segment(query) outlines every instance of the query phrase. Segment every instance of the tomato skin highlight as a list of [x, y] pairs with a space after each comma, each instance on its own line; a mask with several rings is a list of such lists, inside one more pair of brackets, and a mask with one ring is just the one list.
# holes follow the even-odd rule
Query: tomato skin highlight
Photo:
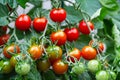
[[64, 45], [66, 43], [67, 37], [65, 33], [63, 31], [59, 30], [60, 31], [54, 32], [50, 35], [50, 40], [54, 43], [55, 43], [59, 46]]
[[51, 10], [50, 13], [50, 17], [52, 21], [57, 22], [61, 22], [65, 20], [67, 15], [66, 11], [64, 9], [60, 8], [57, 9], [55, 8]]
[[16, 19], [15, 24], [16, 28], [22, 31], [25, 31], [29, 29], [31, 25], [31, 19], [28, 15], [24, 14], [22, 14]]
[[57, 61], [56, 60], [52, 66], [53, 70], [56, 74], [65, 74], [63, 73], [67, 72], [68, 68], [68, 64], [63, 62], [64, 61], [58, 60]]
[[9, 54], [9, 52], [15, 54], [19, 54], [20, 53], [20, 49], [18, 45], [12, 44], [11, 45], [4, 48], [3, 51], [3, 55], [7, 58], [11, 58], [12, 56], [13, 55]]
[[34, 60], [39, 59], [42, 55], [42, 50], [43, 52], [42, 47], [40, 47], [37, 45], [32, 45], [29, 49], [28, 51], [31, 56]]
[[68, 56], [68, 61], [71, 60], [73, 62], [75, 62], [74, 58], [79, 61], [79, 60], [81, 56], [81, 51], [79, 49], [75, 48], [70, 52], [68, 54], [69, 58]]
[[7, 42], [10, 37], [10, 35], [9, 34], [5, 34], [1, 36], [0, 37], [0, 45], [4, 45], [6, 42], [7, 44]]
[[44, 30], [46, 26], [48, 21], [46, 21], [48, 20], [44, 17], [40, 18], [35, 18], [33, 21], [33, 27], [36, 31], [41, 32], [39, 31], [44, 31]]
[[93, 48], [90, 46], [84, 46], [81, 51], [82, 57], [87, 60], [90, 60], [95, 58], [97, 54], [97, 51]]
[[67, 36], [67, 40], [71, 42], [74, 41], [76, 41], [79, 37], [79, 32], [76, 28], [72, 28], [70, 29], [67, 28], [63, 31], [65, 32]]
[[95, 29], [94, 28], [94, 24], [90, 22], [86, 22], [88, 23], [86, 24], [84, 20], [82, 20], [81, 22], [80, 20], [79, 26], [80, 32], [87, 35], [90, 34], [90, 31], [87, 25], [88, 24], [91, 30]]

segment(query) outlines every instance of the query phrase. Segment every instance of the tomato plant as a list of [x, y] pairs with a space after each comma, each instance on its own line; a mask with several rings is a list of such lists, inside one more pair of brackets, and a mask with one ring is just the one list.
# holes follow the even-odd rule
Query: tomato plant
[[3, 50], [3, 55], [8, 58], [11, 58], [13, 54], [20, 53], [20, 47], [18, 45], [12, 44], [8, 46], [6, 46]]
[[50, 38], [53, 43], [55, 43], [60, 46], [65, 44], [67, 39], [67, 36], [66, 35], [63, 31], [59, 30], [61, 31], [53, 32], [50, 36]]
[[31, 19], [28, 15], [24, 14], [22, 14], [16, 19], [15, 24], [16, 28], [22, 31], [28, 30], [30, 28], [31, 24]]
[[76, 41], [79, 37], [79, 32], [76, 28], [72, 28], [70, 29], [67, 28], [63, 31], [65, 32], [67, 36], [67, 40], [71, 42], [74, 41]]
[[47, 19], [44, 17], [40, 18], [35, 18], [33, 21], [33, 26], [35, 30], [39, 32], [40, 31], [44, 31], [45, 28], [47, 24]]
[[[95, 80], [120, 80], [120, 40], [120, 0], [22, 0], [0, 0], [0, 58], [0, 80], [46, 80]], [[103, 54], [97, 54], [101, 52]], [[9, 70], [9, 69], [13, 69], [13, 71]], [[7, 68], [8, 68], [8, 72], [7, 73]]]
[[90, 60], [96, 58], [97, 52], [95, 49], [90, 46], [84, 46], [81, 51], [82, 57], [87, 60]]
[[56, 9], [57, 8], [53, 9], [50, 11], [50, 16], [51, 20], [53, 20], [55, 22], [61, 22], [65, 20], [67, 15], [66, 11], [64, 9], [60, 8]]
[[58, 60], [54, 62], [52, 66], [53, 70], [56, 74], [65, 74], [63, 73], [67, 72], [68, 68], [68, 64], [63, 62], [62, 60]]

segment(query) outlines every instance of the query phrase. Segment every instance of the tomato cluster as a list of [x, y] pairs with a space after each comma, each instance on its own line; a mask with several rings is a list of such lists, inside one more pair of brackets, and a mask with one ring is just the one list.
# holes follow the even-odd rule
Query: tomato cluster
[[[21, 15], [16, 19], [15, 24], [16, 29], [17, 29], [24, 32], [28, 31], [33, 27], [34, 30], [38, 33], [43, 32], [43, 34], [38, 38], [38, 44], [37, 41], [32, 42], [32, 40], [30, 40], [30, 44], [27, 45], [27, 50], [24, 50], [18, 43], [18, 45], [14, 42], [9, 45], [4, 45], [3, 50], [4, 59], [5, 58], [7, 58], [7, 60], [1, 60], [0, 63], [0, 72], [3, 73], [10, 73], [14, 67], [16, 73], [20, 75], [24, 75], [29, 74], [29, 73], [31, 69], [31, 63], [29, 62], [35, 62], [34, 64], [40, 72], [44, 72], [52, 69], [53, 70], [55, 74], [64, 74], [67, 72], [78, 75], [82, 74], [86, 71], [88, 71], [94, 74], [95, 74], [96, 80], [108, 80], [110, 79], [110, 76], [112, 76], [114, 80], [116, 79], [116, 75], [114, 71], [110, 70], [108, 71], [103, 69], [102, 61], [99, 60], [98, 55], [101, 55], [98, 53], [103, 53], [105, 50], [105, 45], [103, 42], [97, 41], [93, 39], [90, 41], [88, 45], [83, 46], [83, 47], [81, 50], [78, 48], [74, 46], [70, 46], [76, 41], [77, 41], [80, 36], [80, 33], [85, 36], [91, 34], [91, 33], [94, 29], [94, 25], [92, 22], [84, 20], [84, 19], [77, 23], [80, 25], [75, 25], [79, 27], [69, 27], [63, 29], [61, 28], [60, 27], [62, 22], [66, 20], [67, 14], [66, 10], [65, 10], [62, 8], [55, 8], [51, 10], [49, 15], [51, 20], [57, 24], [57, 28], [48, 35], [45, 34], [47, 29], [48, 21], [49, 20], [45, 17], [37, 17], [33, 19], [33, 23], [30, 17], [28, 15], [24, 14]], [[10, 36], [10, 35], [5, 34], [0, 37], [0, 45], [2, 45], [6, 43]], [[43, 42], [45, 42], [46, 40], [46, 43]], [[48, 37], [49, 35], [49, 39]]]

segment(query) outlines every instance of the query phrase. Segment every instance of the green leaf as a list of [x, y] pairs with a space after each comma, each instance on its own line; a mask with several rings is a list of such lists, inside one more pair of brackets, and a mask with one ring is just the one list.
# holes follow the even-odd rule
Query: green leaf
[[9, 24], [9, 22], [7, 18], [9, 17], [6, 16], [4, 17], [0, 17], [0, 26], [4, 26]]
[[118, 9], [118, 5], [116, 0], [99, 0], [100, 2], [103, 6], [104, 7], [110, 10], [114, 10]]
[[42, 1], [44, 0], [29, 0], [29, 2], [37, 7], [42, 7]]
[[80, 21], [82, 19], [82, 15], [76, 10], [75, 10], [73, 6], [68, 6], [70, 7], [66, 6], [64, 7], [67, 11], [67, 18], [70, 23], [75, 24], [75, 23]]
[[98, 0], [76, 0], [79, 5], [80, 3], [80, 9], [84, 12], [86, 13], [90, 16], [92, 16], [97, 10], [101, 8], [101, 6]]
[[0, 2], [1, 4], [6, 5], [8, 1], [9, 0], [0, 0]]
[[[8, 0], [8, 5], [12, 8], [16, 8], [17, 6], [17, 1], [15, 0]], [[24, 1], [25, 0], [23, 0], [23, 1]]]
[[103, 21], [98, 18], [96, 18], [92, 20], [96, 29], [100, 29], [104, 28], [103, 25]]
[[9, 12], [6, 5], [4, 5], [0, 4], [0, 17], [2, 17], [7, 16]]
[[17, 0], [21, 7], [25, 8], [26, 7], [25, 3], [26, 5], [26, 2], [30, 1], [28, 0]]

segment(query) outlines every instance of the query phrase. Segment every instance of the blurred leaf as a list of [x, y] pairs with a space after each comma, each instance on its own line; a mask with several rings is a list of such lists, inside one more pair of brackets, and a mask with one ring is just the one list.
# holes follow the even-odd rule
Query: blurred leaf
[[80, 9], [84, 12], [86, 13], [90, 16], [92, 16], [97, 10], [101, 8], [101, 6], [98, 0], [76, 0], [79, 5], [80, 3]]
[[110, 10], [114, 10], [118, 9], [118, 5], [116, 1], [117, 0], [99, 0], [102, 5], [106, 8]]
[[30, 3], [34, 5], [36, 6], [34, 7], [42, 7], [42, 0], [29, 0]]
[[17, 6], [17, 1], [15, 0], [6, 0], [9, 2], [7, 2], [10, 7], [12, 8], [16, 8]]
[[66, 6], [64, 8], [66, 9], [67, 13], [67, 18], [70, 23], [75, 24], [75, 23], [80, 21], [82, 19], [82, 15], [76, 10], [75, 10], [73, 6], [68, 6], [70, 7]]
[[4, 5], [0, 4], [0, 17], [2, 17], [7, 16], [9, 12], [6, 5]]
[[27, 6], [25, 4], [30, 0], [17, 0], [21, 7], [25, 8]]
[[4, 17], [0, 17], [0, 26], [3, 26], [8, 25], [9, 22], [7, 18], [9, 17], [6, 16]]
[[92, 20], [96, 29], [100, 29], [104, 28], [103, 25], [103, 21], [98, 18], [96, 18]]

